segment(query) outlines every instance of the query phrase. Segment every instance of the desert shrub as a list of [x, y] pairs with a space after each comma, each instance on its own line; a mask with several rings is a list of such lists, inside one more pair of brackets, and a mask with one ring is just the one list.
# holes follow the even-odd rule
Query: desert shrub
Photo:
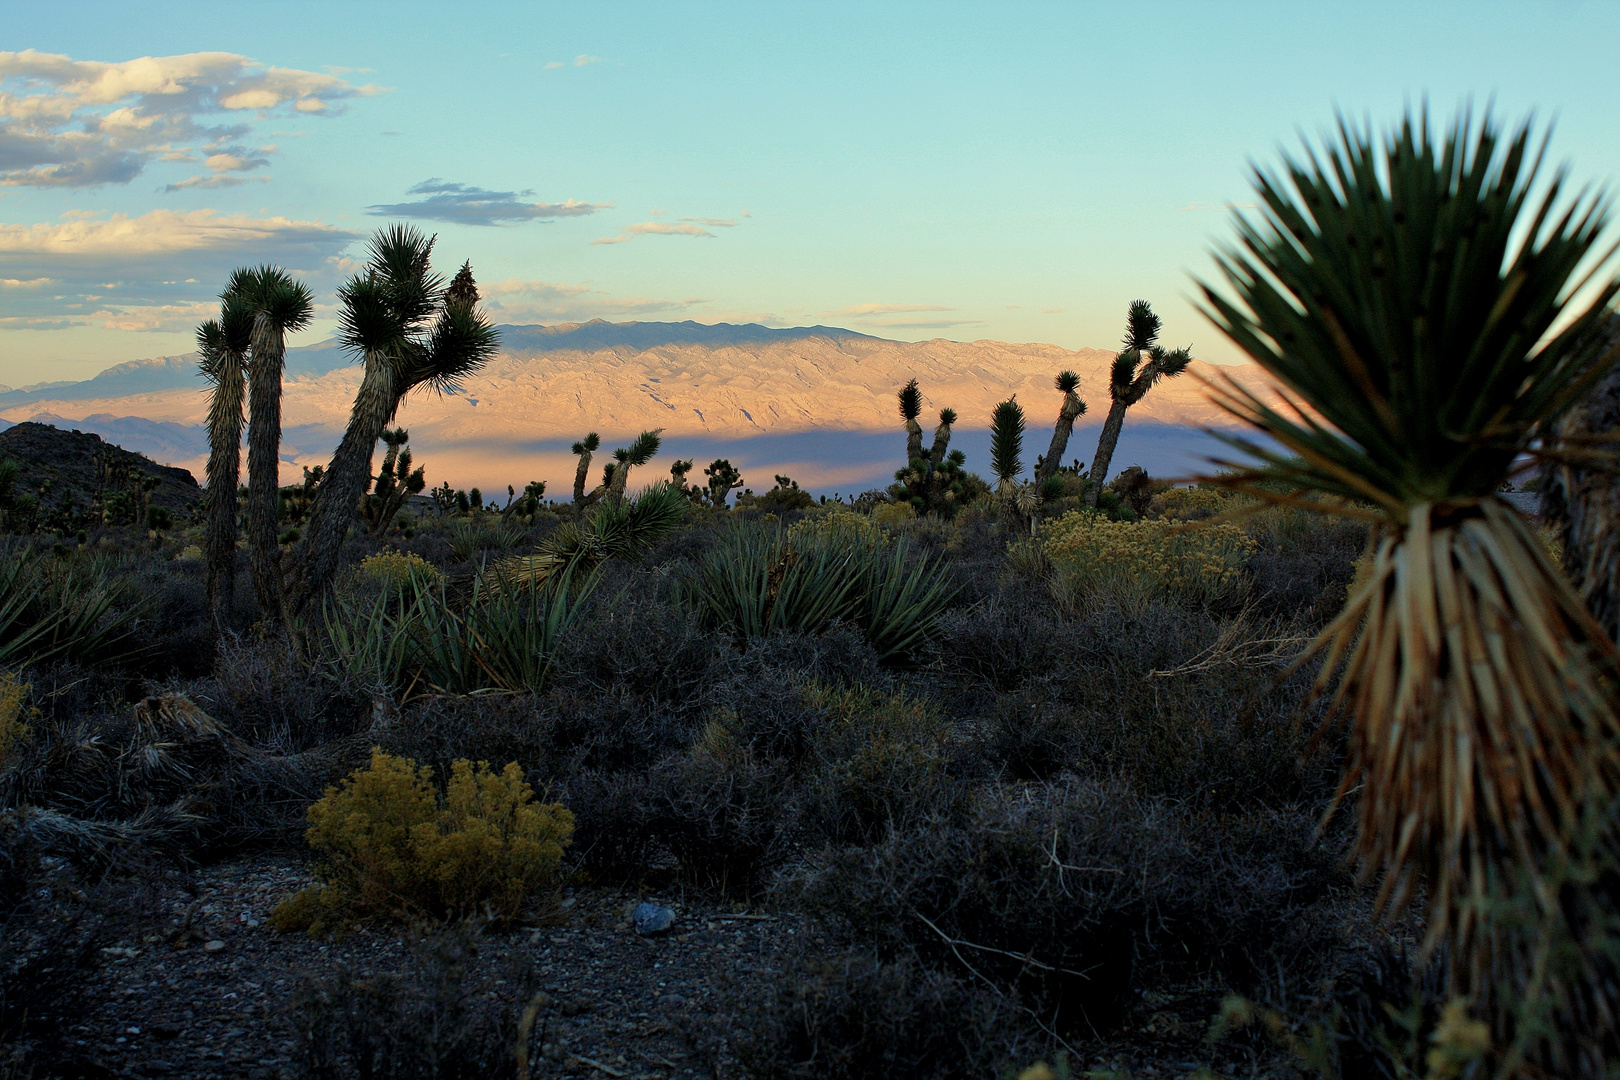
[[525, 537], [526, 531], [522, 526], [512, 522], [485, 523], [481, 521], [461, 520], [452, 525], [448, 538], [450, 549], [458, 560], [466, 561], [481, 551], [507, 551], [517, 546]]
[[785, 539], [790, 546], [806, 546], [822, 542], [858, 549], [873, 549], [887, 547], [891, 541], [890, 534], [870, 516], [843, 509], [836, 509], [825, 514], [801, 519], [788, 528]]
[[678, 582], [677, 596], [708, 624], [746, 640], [785, 632], [818, 633], [843, 620], [858, 625], [883, 658], [899, 660], [925, 642], [935, 631], [938, 618], [954, 592], [938, 559], [912, 556], [907, 541], [897, 542], [892, 551], [848, 547], [827, 536], [817, 536], [795, 546], [779, 531], [736, 526]]
[[1148, 503], [1145, 516], [1149, 518], [1176, 521], [1193, 521], [1206, 519], [1228, 511], [1239, 501], [1248, 502], [1218, 488], [1201, 487], [1173, 487], [1157, 492]]
[[309, 809], [308, 841], [318, 854], [322, 885], [305, 890], [276, 909], [271, 918], [277, 929], [324, 932], [355, 916], [394, 914], [420, 917], [467, 916], [485, 913], [497, 918], [511, 918], [533, 892], [553, 883], [573, 829], [572, 814], [559, 804], [539, 804], [515, 763], [497, 774], [484, 762], [455, 761], [442, 797], [434, 788], [431, 770], [375, 750], [369, 768], [357, 770]]
[[903, 829], [950, 797], [954, 790], [949, 773], [948, 728], [936, 709], [924, 700], [901, 693], [883, 694], [863, 686], [829, 687], [810, 683], [803, 692], [809, 705], [824, 715], [814, 732], [812, 769], [806, 779], [805, 826], [814, 830], [817, 839], [834, 842], [872, 842], [892, 828]]
[[729, 638], [705, 630], [692, 612], [648, 594], [645, 581], [640, 588], [599, 588], [560, 638], [556, 648], [553, 685], [598, 695], [640, 695], [680, 712], [704, 711], [715, 704], [716, 695], [723, 692], [737, 657]]
[[543, 1005], [545, 996], [536, 994], [533, 966], [519, 963], [479, 971], [476, 944], [465, 930], [414, 941], [402, 971], [380, 974], [341, 970], [330, 976], [306, 980], [296, 991], [292, 1012], [294, 1067], [305, 1080], [486, 1080], [519, 1076], [519, 1049], [526, 1060], [536, 1033], [531, 1007]]
[[932, 647], [935, 662], [947, 672], [982, 680], [1001, 692], [1011, 692], [1032, 681], [1050, 678], [1068, 660], [1052, 616], [1045, 609], [1051, 606], [1042, 599], [1016, 591], [996, 592], [978, 605], [949, 612], [940, 619], [939, 634]]
[[29, 740], [32, 734], [31, 728], [23, 721], [23, 703], [31, 687], [22, 683], [12, 674], [0, 674], [0, 769], [5, 766], [14, 747]]
[[791, 817], [790, 778], [781, 763], [759, 758], [746, 747], [704, 739], [691, 753], [668, 759], [650, 771], [639, 809], [647, 832], [675, 857], [683, 880], [690, 884], [724, 894], [747, 896], [757, 893]]
[[1054, 566], [1053, 591], [1071, 605], [1100, 593], [1131, 597], [1188, 599], [1210, 604], [1232, 597], [1244, 587], [1244, 567], [1258, 545], [1238, 527], [1230, 524], [1179, 527], [1167, 522], [1114, 522], [1095, 514], [1077, 511], [1042, 526], [1045, 553]]
[[363, 558], [359, 565], [361, 574], [372, 581], [402, 589], [410, 584], [417, 582], [431, 584], [437, 581], [440, 575], [437, 569], [419, 554], [391, 548]]
[[1309, 813], [1274, 812], [1235, 816], [1191, 815], [1167, 801], [1141, 799], [1123, 785], [1074, 782], [1032, 791], [988, 790], [970, 811], [935, 818], [864, 849], [832, 852], [780, 886], [781, 899], [824, 918], [885, 958], [915, 955], [934, 969], [962, 974], [966, 963], [1066, 1031], [1102, 1030], [1120, 1021], [1136, 987], [1162, 979], [1202, 974], [1243, 988], [1281, 963], [1300, 971], [1334, 947], [1340, 929], [1300, 916], [1310, 905], [1328, 898], [1344, 877], [1336, 853], [1312, 842], [1317, 818]]
[[873, 505], [871, 511], [872, 520], [880, 525], [896, 525], [914, 519], [916, 515], [915, 510], [909, 502], [880, 502]]
[[307, 750], [322, 743], [351, 734], [370, 723], [374, 706], [371, 687], [362, 684], [351, 672], [340, 669], [315, 670], [281, 642], [228, 634], [221, 636], [216, 647], [214, 669], [210, 677], [187, 684], [187, 693], [230, 730], [258, 748], [285, 754]]
[[1356, 563], [1366, 550], [1368, 530], [1364, 523], [1291, 508], [1270, 508], [1240, 523], [1258, 545], [1250, 564], [1253, 600], [1261, 613], [1299, 617], [1311, 624], [1323, 624], [1340, 610]]
[[850, 1080], [906, 1077], [975, 1080], [996, 1074], [996, 1069], [1031, 1045], [1021, 1034], [1024, 1018], [1009, 1000], [965, 978], [929, 969], [906, 957], [887, 962], [866, 951], [795, 958], [781, 975], [728, 1010], [725, 1032], [746, 1075], [761, 1080]]

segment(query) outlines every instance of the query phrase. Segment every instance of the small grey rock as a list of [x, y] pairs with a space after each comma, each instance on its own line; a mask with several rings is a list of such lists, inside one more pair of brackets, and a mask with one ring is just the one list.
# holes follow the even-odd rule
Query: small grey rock
[[659, 905], [643, 902], [634, 909], [633, 920], [636, 932], [644, 936], [666, 933], [674, 923], [676, 914], [672, 909]]
[[215, 939], [207, 942], [204, 946], [204, 950], [208, 953], [218, 953], [222, 951], [226, 948], [226, 944], [223, 940]]

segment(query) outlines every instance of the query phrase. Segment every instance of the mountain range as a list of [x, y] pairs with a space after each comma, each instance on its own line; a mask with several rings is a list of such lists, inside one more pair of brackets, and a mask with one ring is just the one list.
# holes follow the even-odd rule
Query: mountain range
[[[650, 481], [677, 457], [696, 458], [699, 469], [714, 457], [730, 457], [755, 489], [769, 488], [774, 473], [785, 472], [813, 491], [850, 493], [887, 484], [905, 448], [894, 395], [909, 378], [918, 378], [925, 400], [924, 430], [943, 406], [960, 414], [953, 444], [965, 450], [970, 470], [988, 471], [988, 421], [995, 404], [1015, 394], [1028, 415], [1026, 466], [1044, 449], [1061, 400], [1051, 381], [1060, 370], [1075, 369], [1090, 410], [1077, 427], [1065, 457], [1089, 461], [1106, 407], [1112, 351], [990, 341], [893, 341], [826, 325], [780, 329], [758, 325], [593, 321], [579, 324], [503, 326], [501, 354], [454, 393], [412, 395], [401, 407], [398, 422], [410, 430], [417, 462], [427, 465], [429, 485], [479, 486], [487, 493], [545, 478], [553, 495], [565, 495], [574, 471], [570, 443], [597, 430], [607, 451], [649, 428], [664, 429], [664, 451], [642, 478]], [[206, 391], [193, 354], [118, 363], [89, 380], [0, 391], [0, 418], [9, 423], [31, 420], [87, 431], [201, 476], [206, 455]], [[1113, 468], [1139, 463], [1156, 475], [1186, 474], [1206, 467], [1204, 457], [1225, 449], [1202, 429], [1228, 427], [1232, 420], [1211, 403], [1201, 380], [1226, 375], [1259, 394], [1272, 396], [1265, 376], [1253, 365], [1217, 367], [1195, 360], [1186, 375], [1162, 382], [1129, 412]], [[301, 467], [324, 463], [341, 436], [359, 379], [359, 368], [335, 341], [288, 349], [283, 411], [283, 478], [288, 484], [301, 477]]]

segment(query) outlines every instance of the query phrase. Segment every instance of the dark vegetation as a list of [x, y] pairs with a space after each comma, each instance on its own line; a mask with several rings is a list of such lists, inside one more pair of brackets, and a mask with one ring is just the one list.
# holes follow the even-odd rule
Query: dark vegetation
[[[138, 887], [134, 863], [191, 866], [265, 850], [304, 850], [305, 810], [376, 747], [447, 776], [458, 760], [516, 763], [529, 787], [571, 812], [575, 831], [560, 871], [576, 885], [688, 894], [811, 918], [822, 944], [793, 952], [781, 979], [739, 983], [704, 1037], [748, 1076], [985, 1076], [1034, 1058], [1128, 1041], [1168, 1001], [1195, 1018], [1182, 1042], [1221, 1068], [1282, 1060], [1275, 1048], [1198, 1043], [1225, 994], [1325, 1017], [1401, 939], [1372, 924], [1345, 868], [1343, 829], [1317, 830], [1339, 774], [1335, 740], [1310, 748], [1319, 713], [1302, 710], [1304, 676], [1282, 679], [1280, 642], [1312, 634], [1341, 598], [1364, 539], [1357, 529], [1265, 512], [1244, 526], [1258, 544], [1241, 568], [1242, 586], [1210, 604], [1196, 594], [1105, 584], [1077, 596], [1054, 587], [1054, 570], [1027, 556], [1028, 529], [985, 495], [942, 521], [872, 497], [863, 511], [778, 497], [720, 511], [665, 483], [617, 504], [605, 493], [586, 510], [538, 501], [526, 515], [407, 509], [375, 534], [357, 514], [325, 613], [294, 622], [290, 639], [262, 635], [246, 551], [237, 553], [235, 606], [213, 632], [195, 523], [161, 534], [103, 525], [74, 545], [27, 537], [12, 541], [19, 630], [9, 631], [19, 733], [0, 768], [7, 891], [6, 979], [8, 1047], [65, 1076], [79, 1066], [51, 1036], [108, 939], [105, 895]], [[508, 1075], [527, 996], [520, 972], [486, 994], [461, 959], [471, 932], [425, 939], [411, 967], [382, 979], [318, 970], [291, 999], [300, 1075]], [[1169, 492], [1160, 484], [1152, 520], [1230, 501], [1212, 491]], [[98, 618], [29, 633], [77, 604]], [[40, 874], [73, 883], [41, 909]], [[1410, 999], [1401, 975], [1373, 988], [1393, 1003]]]

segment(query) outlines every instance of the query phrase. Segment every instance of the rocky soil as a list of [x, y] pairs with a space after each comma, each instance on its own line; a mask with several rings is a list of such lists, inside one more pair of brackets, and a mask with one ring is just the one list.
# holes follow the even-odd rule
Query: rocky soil
[[[361, 975], [391, 974], [406, 966], [412, 942], [396, 930], [359, 930], [336, 942], [276, 933], [265, 920], [274, 904], [312, 881], [301, 862], [268, 857], [204, 869], [163, 889], [151, 910], [151, 929], [102, 950], [103, 962], [87, 997], [97, 1002], [72, 1029], [79, 1053], [111, 1076], [193, 1078], [238, 1077], [263, 1080], [297, 1075], [297, 1006], [301, 987], [343, 969]], [[628, 1077], [657, 1080], [714, 1075], [710, 1020], [738, 981], [771, 977], [779, 955], [805, 930], [794, 918], [735, 911], [711, 904], [686, 904], [678, 896], [646, 898], [611, 891], [571, 889], [538, 924], [482, 935], [469, 981], [494, 998], [508, 987], [505, 973], [531, 963], [540, 994], [535, 1077]], [[672, 928], [654, 937], [637, 934], [630, 915], [644, 899], [662, 902], [677, 912]]]

